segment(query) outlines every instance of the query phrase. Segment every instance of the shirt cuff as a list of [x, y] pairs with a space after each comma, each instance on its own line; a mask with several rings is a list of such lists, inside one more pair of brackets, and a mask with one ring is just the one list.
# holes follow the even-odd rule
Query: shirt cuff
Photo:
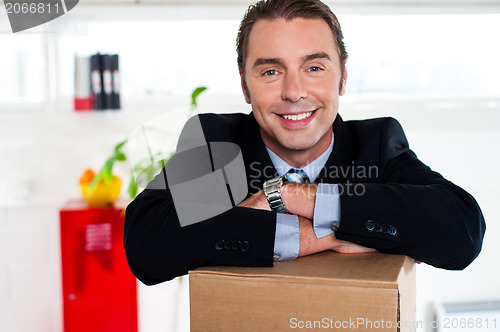
[[279, 261], [293, 259], [297, 258], [299, 250], [299, 221], [298, 216], [286, 214], [277, 213], [275, 239], [273, 261]]
[[315, 234], [318, 239], [331, 234], [339, 228], [341, 211], [340, 210], [340, 203], [339, 188], [337, 184], [333, 184], [319, 183], [317, 187], [313, 220], [313, 227]]

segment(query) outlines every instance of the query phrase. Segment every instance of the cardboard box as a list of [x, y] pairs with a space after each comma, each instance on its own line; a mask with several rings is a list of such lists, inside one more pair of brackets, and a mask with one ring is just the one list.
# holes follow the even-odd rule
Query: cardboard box
[[286, 331], [298, 329], [320, 330], [339, 329], [350, 331], [412, 331], [415, 306], [415, 264], [413, 260], [405, 256], [376, 253], [358, 254], [340, 254], [332, 252], [324, 252], [290, 261], [275, 263], [273, 268], [225, 267], [214, 267], [200, 268], [189, 272], [191, 331]]

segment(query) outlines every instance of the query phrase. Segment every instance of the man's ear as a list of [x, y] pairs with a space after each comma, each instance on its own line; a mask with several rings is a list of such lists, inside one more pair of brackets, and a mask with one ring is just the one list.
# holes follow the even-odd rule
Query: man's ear
[[345, 88], [347, 79], [347, 69], [344, 64], [344, 67], [342, 75], [342, 79], [340, 83], [340, 88], [339, 95], [342, 96], [343, 96], [345, 92]]
[[245, 80], [241, 71], [240, 72], [241, 87], [245, 98], [245, 100], [247, 104], [251, 104], [251, 101], [247, 85], [246, 84]]

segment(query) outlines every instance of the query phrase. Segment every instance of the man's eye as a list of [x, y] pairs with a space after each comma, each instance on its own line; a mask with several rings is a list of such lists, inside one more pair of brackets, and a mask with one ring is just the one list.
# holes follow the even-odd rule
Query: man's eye
[[276, 70], [268, 70], [264, 72], [263, 75], [266, 76], [272, 76], [276, 75]]
[[321, 70], [323, 69], [317, 66], [312, 66], [314, 67], [310, 67], [309, 70], [309, 71], [316, 72]]

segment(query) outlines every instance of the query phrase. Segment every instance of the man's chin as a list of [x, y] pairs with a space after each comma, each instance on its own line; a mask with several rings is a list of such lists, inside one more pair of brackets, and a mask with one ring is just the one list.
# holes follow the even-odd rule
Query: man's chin
[[286, 133], [282, 132], [280, 133], [281, 135], [270, 136], [264, 134], [262, 137], [265, 143], [271, 150], [275, 152], [280, 151], [284, 153], [303, 152], [313, 148], [319, 141], [319, 138], [313, 133], [309, 131], [305, 131], [301, 133], [295, 131], [291, 133], [287, 132]]
[[301, 140], [296, 138], [292, 140], [287, 140], [279, 143], [287, 150], [299, 152], [302, 151], [306, 151], [312, 148], [315, 144], [315, 142], [310, 142], [310, 138], [308, 139], [303, 139]]

